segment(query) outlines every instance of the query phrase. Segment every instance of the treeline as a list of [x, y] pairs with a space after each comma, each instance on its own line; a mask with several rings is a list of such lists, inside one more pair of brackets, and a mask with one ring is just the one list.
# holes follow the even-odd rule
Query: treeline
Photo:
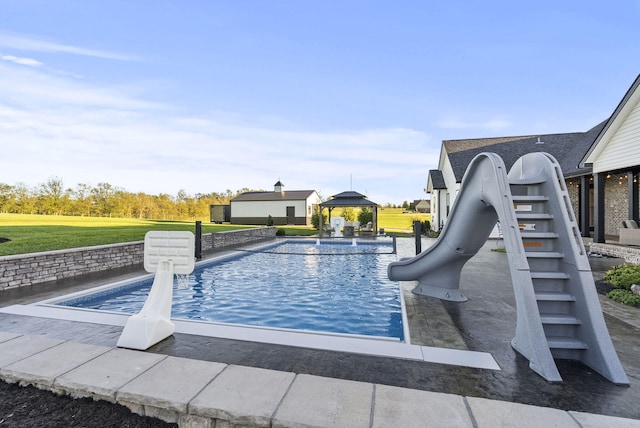
[[176, 220], [204, 218], [209, 217], [209, 205], [214, 204], [226, 204], [234, 197], [251, 189], [241, 189], [234, 192], [228, 189], [223, 193], [213, 193], [189, 195], [182, 189], [174, 196], [167, 194], [151, 195], [144, 193], [132, 193], [108, 183], [99, 183], [95, 186], [80, 183], [74, 188], [65, 188], [62, 180], [56, 177], [31, 188], [22, 183], [11, 185], [0, 182], [0, 213], [63, 215], [102, 217], [111, 217]]

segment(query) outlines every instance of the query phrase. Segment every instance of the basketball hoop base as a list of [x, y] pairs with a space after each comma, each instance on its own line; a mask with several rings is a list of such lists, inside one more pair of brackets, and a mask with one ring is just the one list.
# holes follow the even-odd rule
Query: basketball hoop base
[[155, 232], [151, 231], [145, 237], [145, 269], [150, 272], [155, 272], [153, 284], [143, 307], [139, 313], [129, 317], [116, 346], [139, 350], [145, 350], [173, 334], [175, 327], [171, 319], [171, 313], [174, 273], [184, 275], [192, 272], [194, 267], [194, 254], [195, 250], [194, 235], [190, 232]]

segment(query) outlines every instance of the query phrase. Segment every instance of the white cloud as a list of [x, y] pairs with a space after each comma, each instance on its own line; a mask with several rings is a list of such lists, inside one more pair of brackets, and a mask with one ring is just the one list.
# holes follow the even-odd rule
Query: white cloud
[[176, 194], [181, 188], [192, 194], [248, 188], [270, 190], [274, 182], [281, 179], [289, 189], [316, 189], [325, 197], [348, 189], [353, 179], [354, 190], [368, 193], [373, 201], [398, 203], [423, 196], [427, 170], [435, 166], [439, 148], [425, 133], [403, 128], [366, 129], [345, 131], [328, 130], [314, 132], [297, 129], [286, 120], [253, 118], [246, 120], [233, 113], [176, 114], [171, 106], [155, 104], [140, 97], [141, 91], [134, 86], [117, 88], [96, 86], [88, 82], [47, 74], [32, 68], [4, 66], [0, 63], [0, 94], [0, 135], [3, 142], [3, 154], [0, 158], [0, 182], [10, 184], [21, 182], [34, 186], [53, 176], [60, 177], [68, 188], [80, 183], [95, 184], [105, 182], [135, 192]]
[[25, 51], [49, 53], [59, 53], [86, 56], [123, 61], [137, 61], [139, 58], [129, 55], [99, 50], [91, 49], [75, 46], [58, 43], [40, 39], [32, 36], [4, 32], [0, 34], [0, 46], [7, 48], [15, 49]]
[[444, 118], [446, 119], [439, 120], [436, 124], [438, 127], [446, 129], [461, 129], [470, 128], [476, 126], [472, 123], [462, 121], [456, 118]]
[[82, 183], [107, 182], [134, 192], [175, 194], [181, 188], [190, 193], [202, 193], [244, 188], [269, 189], [278, 178], [290, 189], [310, 188], [319, 190], [326, 196], [348, 189], [350, 176], [355, 177], [361, 191], [377, 191], [382, 201], [402, 202], [410, 192], [403, 188], [394, 188], [394, 182], [401, 182], [403, 177], [414, 177], [417, 189], [423, 188], [429, 164], [438, 155], [426, 146], [427, 136], [418, 132], [400, 129], [365, 130], [346, 133], [330, 132], [310, 133], [225, 125], [212, 119], [196, 119], [201, 122], [201, 128], [185, 126], [194, 119], [162, 117], [142, 112], [102, 110], [84, 112], [79, 109], [29, 111], [0, 105], [0, 133], [5, 141], [16, 142], [5, 149], [0, 164], [0, 181], [11, 184], [21, 181], [34, 185], [45, 181], [50, 176], [62, 177], [67, 187]]
[[512, 126], [511, 122], [505, 118], [501, 117], [499, 117], [488, 120], [481, 124], [481, 128], [492, 130], [499, 130], [508, 128]]
[[31, 58], [18, 57], [11, 55], [1, 55], [0, 59], [22, 65], [33, 66], [41, 66], [42, 64], [41, 62]]
[[436, 124], [439, 128], [448, 129], [474, 129], [496, 131], [507, 129], [513, 125], [505, 116], [497, 116], [486, 120], [474, 121], [462, 120], [458, 118], [454, 117], [445, 118], [438, 121]]
[[28, 105], [32, 108], [40, 108], [51, 107], [60, 108], [74, 105], [79, 107], [94, 108], [98, 107], [120, 109], [155, 109], [164, 107], [159, 104], [141, 100], [128, 93], [133, 91], [129, 88], [102, 87], [66, 78], [62, 75], [51, 75], [39, 72], [38, 69], [27, 69], [0, 64], [0, 73], [3, 77], [0, 81], [0, 91], [3, 95], [3, 100], [22, 105]]

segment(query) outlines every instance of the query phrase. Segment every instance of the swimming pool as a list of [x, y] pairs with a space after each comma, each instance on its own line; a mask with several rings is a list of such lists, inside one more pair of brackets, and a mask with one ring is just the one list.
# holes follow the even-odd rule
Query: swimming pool
[[[350, 240], [317, 241], [313, 240], [287, 240], [264, 246], [256, 251], [241, 251], [227, 258], [197, 264], [194, 272], [190, 275], [188, 289], [179, 289], [174, 282], [172, 318], [265, 327], [386, 337], [404, 341], [402, 298], [398, 283], [388, 280], [386, 270], [389, 263], [396, 260], [391, 240], [359, 241], [354, 246]], [[64, 300], [55, 304], [89, 309], [133, 314], [140, 310], [152, 284], [153, 278], [143, 279]]]

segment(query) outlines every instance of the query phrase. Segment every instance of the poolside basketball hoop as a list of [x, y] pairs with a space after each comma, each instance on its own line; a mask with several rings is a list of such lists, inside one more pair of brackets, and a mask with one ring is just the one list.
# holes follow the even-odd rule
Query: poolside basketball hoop
[[144, 248], [144, 267], [147, 272], [155, 272], [154, 281], [148, 296], [141, 311], [129, 317], [116, 346], [141, 350], [145, 350], [164, 339], [173, 334], [175, 327], [171, 320], [171, 311], [173, 292], [173, 278], [175, 273], [178, 278], [178, 286], [184, 285], [188, 286], [189, 279], [188, 275], [193, 271], [195, 263], [195, 238], [192, 232], [185, 231], [150, 231], [145, 235]]
[[189, 283], [190, 279], [188, 274], [175, 274], [176, 278], [177, 285], [177, 289], [182, 290], [189, 288]]
[[343, 237], [343, 232], [342, 234], [341, 228], [343, 228], [345, 224], [345, 221], [343, 217], [334, 217], [332, 218], [331, 219], [331, 227], [335, 230], [334, 237]]

